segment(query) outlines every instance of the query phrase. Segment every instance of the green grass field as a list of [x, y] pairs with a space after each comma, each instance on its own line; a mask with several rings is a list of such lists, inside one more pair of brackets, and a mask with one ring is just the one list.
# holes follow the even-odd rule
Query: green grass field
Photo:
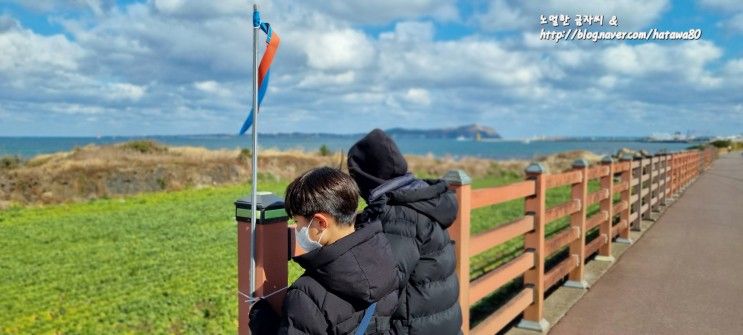
[[[57, 334], [196, 333], [213, 334], [234, 333], [236, 328], [236, 225], [234, 219], [234, 200], [248, 193], [246, 185], [153, 194], [42, 208], [14, 208], [0, 213], [0, 275], [0, 334]], [[283, 193], [284, 183], [263, 182], [261, 189]]]
[[[236, 332], [236, 226], [233, 201], [248, 193], [248, 184], [177, 192], [147, 194], [130, 197], [37, 208], [13, 208], [0, 212], [0, 317], [0, 334], [139, 334], [146, 333], [231, 334]], [[523, 215], [523, 201], [519, 200], [474, 211], [472, 217], [472, 233], [477, 233]], [[471, 276], [476, 277], [517, 255], [523, 248], [522, 238], [517, 238], [472, 259]], [[520, 284], [514, 281], [473, 308], [473, 317], [475, 322], [509, 296]], [[521, 180], [517, 173], [474, 181], [474, 187], [501, 185]], [[549, 191], [548, 207], [569, 199], [569, 189], [564, 187]], [[286, 182], [267, 181], [260, 184], [260, 189], [282, 194]], [[548, 225], [548, 235], [568, 225], [565, 219]], [[296, 278], [301, 272], [296, 265], [290, 263], [290, 278]], [[596, 183], [591, 183], [589, 192], [597, 188]]]

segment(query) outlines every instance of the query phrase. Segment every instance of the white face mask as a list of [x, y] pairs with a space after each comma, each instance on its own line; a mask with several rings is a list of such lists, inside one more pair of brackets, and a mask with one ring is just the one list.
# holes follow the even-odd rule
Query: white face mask
[[313, 222], [314, 218], [310, 220], [308, 225], [304, 227], [297, 229], [295, 226], [296, 236], [297, 240], [299, 244], [306, 252], [310, 252], [323, 246], [319, 241], [322, 237], [325, 231], [323, 230], [320, 235], [317, 241], [312, 240], [309, 235], [309, 228]]

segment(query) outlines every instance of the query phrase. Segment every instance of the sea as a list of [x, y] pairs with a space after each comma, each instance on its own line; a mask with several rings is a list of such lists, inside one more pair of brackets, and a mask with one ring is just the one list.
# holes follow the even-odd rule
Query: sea
[[[623, 148], [638, 150], [646, 150], [651, 153], [663, 151], [671, 152], [683, 150], [697, 143], [681, 142], [651, 142], [636, 138], [591, 138], [548, 140], [489, 140], [477, 141], [469, 139], [434, 139], [405, 137], [394, 139], [404, 154], [429, 155], [440, 157], [449, 156], [455, 158], [467, 156], [496, 159], [531, 159], [544, 155], [576, 150], [587, 150], [600, 155], [612, 154]], [[210, 149], [229, 149], [252, 148], [251, 136], [215, 135], [179, 135], [175, 136], [119, 137], [115, 136], [93, 137], [0, 137], [0, 156], [18, 156], [22, 158], [30, 158], [36, 155], [67, 151], [90, 144], [103, 145], [136, 140], [150, 139], [171, 146], [185, 146], [204, 147]], [[346, 152], [362, 135], [294, 134], [260, 134], [259, 139], [259, 150], [268, 148], [281, 150], [298, 149], [310, 152], [318, 151], [322, 145], [334, 152], [342, 151]]]

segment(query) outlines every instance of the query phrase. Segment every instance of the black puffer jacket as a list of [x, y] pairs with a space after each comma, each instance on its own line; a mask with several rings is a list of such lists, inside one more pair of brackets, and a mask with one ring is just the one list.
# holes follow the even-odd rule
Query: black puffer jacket
[[459, 290], [458, 281], [455, 273], [456, 259], [454, 247], [446, 230], [455, 220], [457, 209], [456, 196], [448, 190], [445, 181], [425, 181], [414, 178], [408, 171], [407, 163], [393, 139], [380, 129], [374, 129], [352, 146], [348, 154], [349, 173], [359, 186], [361, 195], [369, 205], [357, 219], [357, 225], [380, 220], [398, 263], [401, 286], [400, 300], [392, 321], [393, 331], [398, 334], [426, 334], [447, 335], [460, 333], [462, 321], [461, 310], [458, 302]]
[[456, 216], [457, 208], [455, 195], [449, 191], [444, 181], [417, 180], [409, 174], [388, 181], [370, 192], [367, 208], [359, 216], [357, 224], [381, 220], [383, 224], [383, 228], [398, 263], [401, 286], [400, 300], [392, 321], [393, 331], [397, 334], [459, 334], [462, 321], [461, 310], [458, 301], [459, 290], [458, 281], [455, 273], [456, 263], [455, 250], [446, 229], [452, 224]]
[[382, 232], [382, 225], [378, 222], [373, 222], [332, 244], [293, 258], [306, 272], [294, 282], [288, 290], [283, 307], [283, 314], [278, 334], [349, 334], [354, 332], [360, 323], [366, 309], [372, 302], [377, 302], [376, 312], [365, 334], [390, 334], [390, 318], [396, 307], [398, 283], [396, 267], [388, 241]]

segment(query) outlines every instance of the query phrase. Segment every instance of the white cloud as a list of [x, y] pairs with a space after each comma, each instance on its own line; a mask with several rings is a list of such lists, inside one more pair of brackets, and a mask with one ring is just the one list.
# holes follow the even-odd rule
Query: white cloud
[[59, 114], [70, 115], [95, 115], [104, 113], [105, 109], [97, 106], [84, 105], [71, 103], [57, 103], [48, 105], [49, 110]]
[[346, 85], [354, 83], [356, 78], [355, 72], [351, 70], [336, 74], [314, 73], [309, 73], [301, 79], [297, 86], [300, 87], [319, 87], [327, 85]]
[[379, 38], [382, 40], [394, 41], [396, 43], [401, 43], [408, 44], [422, 42], [429, 42], [433, 40], [434, 32], [434, 26], [432, 22], [403, 21], [396, 23], [394, 31], [381, 33]]
[[535, 20], [531, 15], [524, 15], [524, 9], [514, 3], [514, 5], [510, 4], [505, 0], [491, 0], [486, 10], [486, 11], [475, 15], [475, 20], [481, 28], [492, 31], [517, 29], [532, 24], [526, 20]]
[[123, 100], [138, 101], [145, 95], [146, 91], [145, 87], [134, 85], [127, 83], [114, 83], [109, 85], [109, 93], [108, 98], [114, 100]]
[[459, 14], [454, 0], [409, 0], [405, 1], [393, 0], [361, 1], [333, 1], [311, 0], [306, 2], [311, 8], [315, 8], [332, 15], [338, 18], [356, 23], [373, 24], [384, 24], [397, 19], [414, 19], [422, 17], [431, 17], [438, 20], [445, 21], [455, 20], [459, 18]]
[[217, 96], [224, 97], [231, 95], [230, 91], [217, 82], [213, 80], [209, 80], [207, 81], [200, 81], [193, 84], [195, 88], [201, 91], [212, 94]]
[[629, 45], [621, 44], [614, 47], [609, 48], [604, 52], [603, 63], [607, 70], [620, 74], [640, 74], [647, 70], [655, 69], [655, 67], [649, 67], [641, 64], [637, 50]]
[[4, 73], [12, 72], [17, 74], [44, 71], [75, 71], [79, 66], [79, 61], [85, 54], [84, 50], [74, 43], [66, 39], [63, 35], [43, 36], [35, 34], [29, 30], [21, 29], [11, 29], [0, 33], [0, 69]]
[[[405, 84], [427, 83], [439, 87], [451, 88], [471, 85], [512, 87], [527, 85], [537, 85], [542, 71], [538, 63], [532, 61], [532, 56], [521, 52], [507, 50], [503, 45], [495, 41], [478, 38], [468, 38], [452, 41], [434, 41], [431, 23], [417, 23], [403, 22], [396, 25], [394, 32], [385, 33], [380, 36], [380, 54], [378, 65], [382, 78]], [[403, 49], [400, 45], [407, 45]]]
[[421, 88], [412, 88], [407, 91], [403, 97], [408, 102], [420, 105], [427, 106], [431, 104], [431, 99], [428, 90]]
[[611, 73], [622, 75], [628, 75], [640, 77], [664, 73], [673, 78], [678, 77], [686, 79], [689, 83], [706, 87], [720, 85], [720, 79], [712, 75], [706, 68], [709, 63], [718, 59], [722, 56], [722, 51], [711, 42], [701, 41], [691, 41], [672, 44], [645, 43], [631, 46], [626, 44], [622, 44], [606, 48], [601, 57], [602, 64]]
[[351, 92], [345, 94], [341, 97], [342, 101], [352, 104], [382, 104], [385, 100], [387, 95], [382, 92], [371, 92], [355, 93]]
[[2, 14], [4, 15], [0, 15], [0, 32], [3, 32], [8, 31], [14, 29], [19, 29], [20, 25], [17, 20], [14, 19], [8, 15], [6, 14]]
[[617, 81], [617, 77], [615, 76], [609, 75], [605, 75], [600, 77], [598, 83], [603, 87], [609, 89], [613, 88], [616, 85]]
[[740, 59], [734, 59], [727, 62], [724, 68], [726, 73], [728, 74], [735, 75], [743, 75], [743, 59], [739, 58]]
[[[264, 17], [283, 39], [272, 70], [271, 84], [262, 116], [264, 131], [329, 131], [358, 132], [377, 127], [418, 125], [434, 127], [451, 125], [453, 114], [458, 123], [482, 122], [500, 128], [509, 126], [505, 135], [590, 133], [596, 129], [617, 133], [624, 131], [641, 132], [653, 121], [663, 127], [691, 127], [700, 114], [704, 121], [727, 120], [726, 125], [735, 125], [733, 111], [740, 102], [738, 93], [743, 86], [743, 61], [732, 60], [715, 67], [723, 58], [724, 46], [709, 41], [662, 43], [545, 43], [535, 38], [539, 19], [535, 4], [501, 0], [499, 13], [520, 20], [502, 21], [492, 30], [514, 25], [518, 34], [505, 36], [476, 32], [460, 38], [436, 40], [439, 14], [454, 3], [450, 1], [383, 2], [376, 4], [321, 2], [299, 3], [279, 0], [262, 3]], [[68, 35], [42, 36], [22, 27], [10, 16], [0, 16], [0, 110], [15, 117], [13, 129], [0, 125], [0, 132], [16, 131], [20, 124], [62, 122], [53, 115], [64, 115], [71, 121], [77, 114], [98, 119], [100, 132], [117, 134], [234, 132], [245, 116], [250, 105], [252, 36], [248, 0], [219, 2], [154, 0], [107, 10], [103, 1], [104, 15], [91, 20], [57, 19]], [[634, 5], [643, 12], [628, 18], [624, 27], [650, 25], [665, 8], [668, 1], [652, 0], [645, 2], [624, 0], [602, 3], [602, 11], [627, 12]], [[360, 22], [375, 24], [394, 21], [392, 28], [373, 36], [356, 25]], [[549, 1], [545, 8], [588, 8], [575, 1]], [[75, 135], [87, 129], [76, 124], [56, 131]], [[363, 13], [365, 6], [377, 6], [379, 13]], [[79, 123], [88, 127], [96, 120], [81, 118]], [[476, 18], [487, 26], [485, 13]], [[344, 19], [344, 10], [357, 12]]]
[[731, 31], [736, 33], [743, 34], [743, 11], [741, 11], [736, 14], [730, 18], [722, 22], [721, 25]]
[[165, 15], [186, 18], [205, 18], [232, 15], [239, 15], [244, 16], [249, 15], [252, 11], [252, 3], [246, 0], [230, 0], [208, 1], [178, 0], [152, 0], [153, 5], [156, 10]]
[[725, 18], [718, 22], [717, 26], [724, 28], [735, 34], [743, 34], [743, 2], [736, 0], [699, 0], [699, 3], [702, 7], [715, 10]]
[[312, 68], [324, 70], [345, 70], [362, 68], [369, 64], [375, 56], [374, 48], [366, 35], [358, 31], [350, 29], [345, 29], [334, 31], [328, 31], [324, 33], [308, 34], [305, 39], [304, 51], [307, 57], [307, 64]]

